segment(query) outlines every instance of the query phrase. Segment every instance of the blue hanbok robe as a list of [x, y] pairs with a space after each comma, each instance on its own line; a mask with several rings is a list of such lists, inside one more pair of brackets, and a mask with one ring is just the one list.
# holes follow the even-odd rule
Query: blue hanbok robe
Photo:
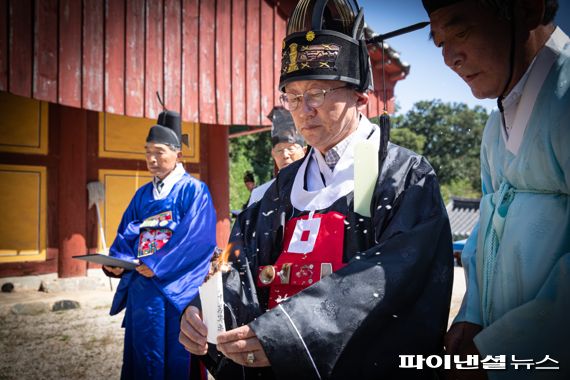
[[[520, 138], [520, 145], [505, 140], [500, 114], [496, 111], [491, 115], [484, 132], [481, 151], [483, 193], [479, 226], [467, 241], [462, 257], [466, 273], [467, 289], [462, 306], [454, 323], [464, 321], [481, 325], [484, 329], [475, 337], [474, 342], [482, 355], [506, 355], [507, 370], [488, 370], [489, 379], [547, 379], [570, 379], [570, 86], [570, 43], [564, 42], [555, 57], [539, 91], [527, 124], [513, 126], [517, 128], [525, 127], [524, 131], [513, 131], [514, 138]], [[515, 369], [514, 360], [529, 360], [533, 363], [529, 369], [520, 365]], [[530, 90], [528, 83], [524, 91]]]
[[[215, 248], [215, 228], [216, 218], [210, 194], [206, 185], [186, 173], [174, 185], [165, 199], [156, 199], [153, 195], [153, 184], [149, 183], [141, 187], [136, 193], [124, 214], [115, 240], [110, 250], [111, 255], [123, 258], [138, 258], [156, 274], [153, 278], [147, 278], [134, 271], [126, 271], [122, 277], [114, 298], [110, 314], [115, 315], [126, 307], [124, 323], [125, 333], [124, 359], [121, 379], [189, 379], [190, 355], [179, 342], [180, 317], [183, 310], [195, 296], [209, 269], [210, 258]], [[150, 233], [167, 234], [169, 239], [164, 246], [149, 255], [150, 251], [144, 251], [143, 236]]]

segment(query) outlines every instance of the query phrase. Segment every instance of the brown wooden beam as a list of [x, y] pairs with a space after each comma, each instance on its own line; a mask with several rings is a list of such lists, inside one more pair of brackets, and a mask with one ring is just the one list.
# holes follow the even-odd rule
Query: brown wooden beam
[[50, 107], [50, 112], [59, 112], [59, 169], [58, 198], [59, 253], [58, 272], [59, 277], [85, 276], [86, 272], [86, 264], [79, 260], [73, 259], [72, 256], [87, 253], [86, 239], [87, 229], [87, 192], [86, 188], [87, 178], [87, 110], [55, 105]]
[[264, 132], [270, 131], [272, 127], [270, 125], [269, 127], [257, 128], [253, 129], [253, 128], [248, 130], [231, 134], [227, 137], [230, 139], [259, 133]]
[[216, 234], [216, 240], [219, 247], [224, 248], [228, 243], [230, 232], [229, 188], [229, 142], [228, 135], [229, 131], [227, 126], [217, 125], [207, 125], [201, 130], [207, 133], [201, 134], [201, 138], [207, 149], [206, 161], [201, 161], [207, 165], [208, 171], [208, 176], [203, 179], [208, 185], [213, 200], [217, 215]]

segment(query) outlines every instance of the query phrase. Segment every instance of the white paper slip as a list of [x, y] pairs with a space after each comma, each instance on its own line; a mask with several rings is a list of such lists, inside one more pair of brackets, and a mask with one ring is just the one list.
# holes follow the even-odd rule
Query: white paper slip
[[354, 159], [354, 211], [360, 215], [369, 217], [371, 216], [370, 207], [378, 175], [378, 147], [370, 141], [366, 140], [360, 142], [355, 146]]
[[199, 292], [202, 309], [202, 318], [207, 327], [207, 341], [210, 343], [216, 344], [217, 335], [221, 332], [225, 332], [224, 311], [222, 272], [218, 272], [211, 277], [201, 286], [199, 288]]

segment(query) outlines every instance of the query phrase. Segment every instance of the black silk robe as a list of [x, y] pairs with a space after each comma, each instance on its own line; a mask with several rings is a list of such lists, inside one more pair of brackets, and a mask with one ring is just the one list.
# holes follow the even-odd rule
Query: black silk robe
[[290, 199], [291, 188], [302, 161], [296, 162], [282, 170], [261, 201], [257, 202], [240, 214], [233, 228], [230, 240], [241, 254], [233, 260], [233, 270], [225, 275], [226, 329], [231, 329], [248, 323], [255, 332], [272, 364], [271, 368], [255, 369], [241, 367], [220, 355], [212, 344], [204, 360], [211, 373], [218, 379], [264, 378], [293, 379], [384, 379], [434, 378], [434, 370], [400, 369], [400, 355], [441, 355], [448, 318], [453, 278], [452, 242], [449, 223], [434, 170], [423, 157], [390, 143], [371, 203], [371, 219], [353, 212], [353, 193], [341, 197], [328, 208], [316, 212], [336, 211], [346, 215], [343, 259], [348, 265], [266, 312], [269, 289], [255, 287], [259, 265], [274, 264], [281, 251], [284, 225], [287, 220], [308, 213], [293, 208]]

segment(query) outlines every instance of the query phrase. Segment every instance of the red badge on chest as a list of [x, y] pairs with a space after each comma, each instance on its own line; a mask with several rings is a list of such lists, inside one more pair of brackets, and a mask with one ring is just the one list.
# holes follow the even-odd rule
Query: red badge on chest
[[172, 235], [172, 231], [167, 228], [158, 228], [167, 226], [172, 220], [172, 211], [166, 211], [146, 218], [140, 226], [140, 232], [137, 256], [138, 258], [151, 255], [163, 247], [170, 239]]
[[345, 216], [337, 212], [331, 212], [324, 214], [311, 214], [289, 220], [285, 227], [285, 234], [282, 252], [274, 265], [263, 266], [259, 268], [258, 279], [258, 286], [270, 286], [269, 308], [273, 308], [280, 302], [313, 284], [322, 278], [341, 268], [345, 265], [342, 261], [343, 255], [344, 231], [344, 224]]

